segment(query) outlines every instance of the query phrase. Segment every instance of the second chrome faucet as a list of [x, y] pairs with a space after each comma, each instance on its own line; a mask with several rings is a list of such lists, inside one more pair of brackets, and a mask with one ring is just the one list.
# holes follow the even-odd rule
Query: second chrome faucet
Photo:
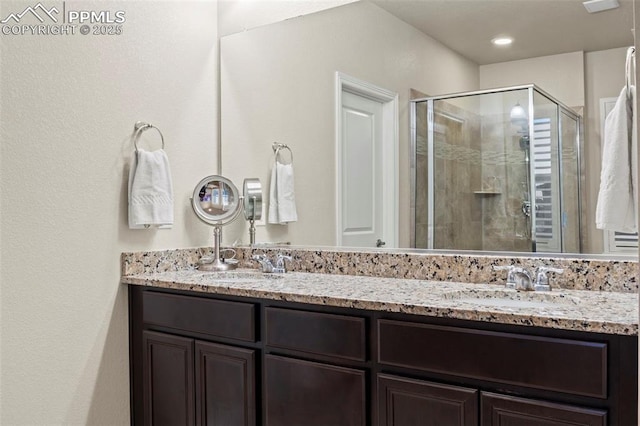
[[265, 254], [253, 255], [252, 259], [257, 261], [261, 265], [262, 273], [286, 273], [286, 264], [284, 260], [291, 261], [293, 257], [279, 253], [276, 256], [275, 262], [272, 262]]
[[550, 291], [551, 287], [547, 273], [551, 272], [559, 274], [564, 273], [563, 269], [542, 266], [538, 267], [535, 276], [526, 269], [522, 267], [511, 265], [507, 265], [505, 266], [493, 266], [493, 270], [506, 270], [508, 271], [506, 287], [518, 290], [531, 291]]

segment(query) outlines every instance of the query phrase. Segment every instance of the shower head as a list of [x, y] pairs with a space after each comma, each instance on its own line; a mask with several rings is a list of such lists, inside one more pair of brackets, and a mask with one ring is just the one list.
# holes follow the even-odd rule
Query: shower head
[[510, 112], [510, 120], [513, 125], [517, 125], [524, 129], [528, 126], [528, 118], [525, 109], [517, 102], [515, 106], [513, 106]]
[[530, 143], [530, 139], [528, 134], [525, 134], [519, 138], [519, 142], [520, 148], [521, 150], [528, 151]]

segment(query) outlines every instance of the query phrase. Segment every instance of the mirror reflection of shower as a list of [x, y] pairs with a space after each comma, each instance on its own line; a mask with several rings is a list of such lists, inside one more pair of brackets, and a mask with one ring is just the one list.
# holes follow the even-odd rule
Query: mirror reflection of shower
[[[524, 153], [525, 170], [530, 171], [530, 146], [529, 125], [527, 113], [519, 101], [511, 108], [510, 115], [510, 121], [512, 125], [518, 129], [516, 132], [519, 142], [519, 147]], [[531, 203], [529, 197], [531, 192], [530, 173], [525, 173], [525, 178], [522, 203], [522, 212], [526, 219], [526, 225], [524, 231], [524, 236], [529, 239], [531, 238], [530, 228], [531, 226]]]
[[535, 85], [519, 86], [424, 98], [411, 101], [413, 173], [412, 243], [415, 248], [535, 252], [579, 252], [581, 247], [580, 201], [580, 116]]

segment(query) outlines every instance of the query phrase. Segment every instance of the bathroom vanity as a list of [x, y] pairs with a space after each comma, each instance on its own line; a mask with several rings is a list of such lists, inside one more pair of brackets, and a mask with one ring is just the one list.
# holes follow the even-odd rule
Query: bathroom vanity
[[409, 280], [293, 272], [278, 276], [241, 271], [222, 279], [221, 273], [204, 273], [194, 270], [123, 274], [122, 283], [129, 284], [132, 410], [133, 424], [306, 425], [405, 425], [426, 424], [449, 425], [637, 425], [637, 294], [630, 293], [560, 290], [549, 296], [516, 296], [495, 285]]

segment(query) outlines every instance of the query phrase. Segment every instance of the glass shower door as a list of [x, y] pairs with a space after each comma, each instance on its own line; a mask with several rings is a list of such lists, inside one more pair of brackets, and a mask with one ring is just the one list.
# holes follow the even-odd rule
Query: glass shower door
[[[416, 184], [416, 247], [425, 247], [420, 244], [424, 236], [423, 218], [430, 216], [426, 222], [428, 226], [427, 248], [465, 250], [489, 250], [531, 252], [533, 248], [530, 205], [531, 193], [529, 160], [530, 156], [528, 119], [525, 111], [529, 103], [529, 89], [519, 89], [464, 97], [432, 100], [417, 104], [416, 115], [428, 117], [428, 128], [417, 127], [416, 179], [418, 183], [426, 176], [429, 183], [426, 189]], [[523, 106], [524, 119], [513, 121], [510, 112], [515, 105]], [[420, 214], [426, 206], [429, 215]], [[419, 147], [427, 142], [427, 150]]]
[[579, 149], [580, 121], [578, 117], [563, 108], [560, 112], [561, 177], [562, 183], [561, 189], [562, 201], [561, 223], [562, 227], [562, 252], [581, 253], [580, 229], [581, 225], [580, 204], [580, 164]]
[[580, 120], [578, 115], [533, 85], [426, 98], [412, 102], [412, 142], [414, 150], [412, 223], [415, 247], [439, 249], [557, 253], [580, 251]]
[[534, 229], [535, 252], [562, 252], [562, 241], [560, 205], [561, 196], [560, 191], [559, 157], [558, 106], [555, 102], [534, 90], [533, 99], [533, 108], [534, 112], [531, 150], [531, 173], [533, 185], [532, 189]]

